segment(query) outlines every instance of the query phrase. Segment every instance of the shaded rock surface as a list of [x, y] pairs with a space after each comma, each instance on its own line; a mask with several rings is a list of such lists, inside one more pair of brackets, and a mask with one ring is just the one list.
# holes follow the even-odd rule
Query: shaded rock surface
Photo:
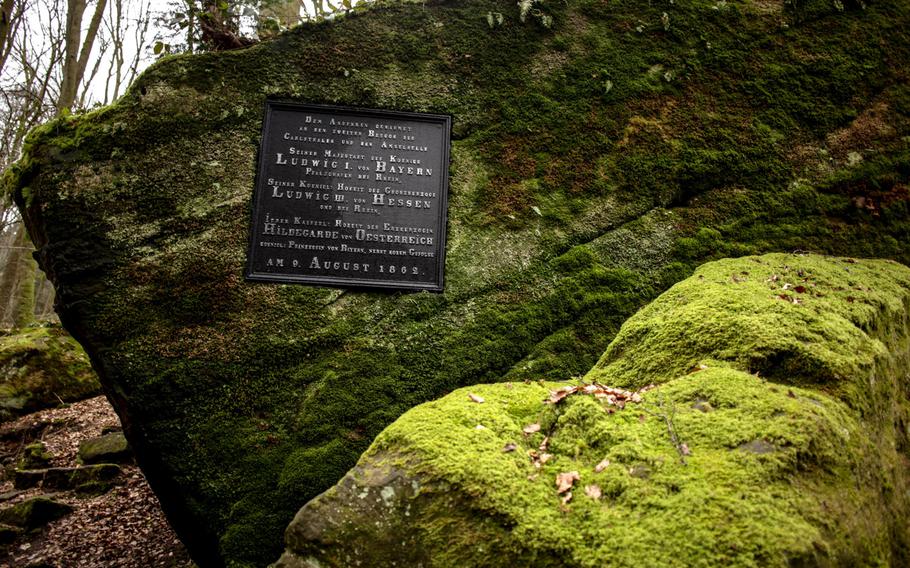
[[[891, 262], [777, 254], [707, 263], [625, 323], [602, 361], [586, 377], [592, 380], [611, 378], [626, 389], [657, 383], [623, 408], [581, 392], [553, 405], [544, 403], [559, 383], [514, 383], [472, 386], [411, 410], [382, 432], [358, 464], [335, 486], [303, 507], [287, 530], [288, 549], [278, 568], [345, 566], [633, 566], [902, 566], [910, 562], [910, 492], [910, 383], [910, 268]], [[756, 372], [742, 355], [774, 351], [798, 335], [814, 356], [779, 357]], [[800, 273], [806, 288], [798, 304], [780, 297], [780, 289]], [[576, 471], [571, 489], [558, 492], [559, 475]], [[625, 373], [633, 365], [646, 365], [651, 372]], [[851, 354], [858, 364], [844, 366], [843, 355]], [[668, 362], [665, 370], [651, 364], [652, 358]], [[698, 402], [711, 404], [711, 412], [692, 407]], [[698, 322], [681, 316], [698, 312]]]
[[[782, 12], [760, 3], [691, 2], [668, 4], [591, 0], [538, 3], [523, 23], [513, 0], [468, 0], [463, 2], [381, 3], [242, 51], [165, 58], [143, 75], [116, 105], [82, 116], [68, 116], [38, 130], [6, 180], [26, 220], [41, 265], [55, 284], [61, 321], [88, 350], [140, 464], [199, 565], [263, 566], [280, 555], [283, 531], [300, 506], [341, 479], [380, 431], [411, 407], [466, 385], [502, 380], [559, 379], [589, 371], [626, 318], [706, 260], [768, 251], [803, 250], [909, 261], [910, 94], [906, 63], [910, 58], [907, 0], [840, 9], [826, 2], [801, 3]], [[266, 98], [452, 114], [453, 127], [445, 294], [383, 293], [243, 282], [251, 199], [264, 102]]]
[[37, 496], [0, 510], [0, 523], [11, 525], [28, 530], [39, 528], [72, 512], [73, 508], [69, 505], [45, 496]]
[[75, 490], [81, 493], [102, 493], [111, 488], [119, 478], [122, 472], [118, 465], [110, 463], [76, 467], [61, 467], [38, 470], [15, 470], [14, 475], [14, 487], [21, 489], [40, 487], [46, 490]]
[[55, 407], [63, 403], [77, 401], [100, 394], [101, 386], [82, 347], [58, 326], [27, 328], [19, 331], [0, 333], [0, 420], [5, 420], [44, 408]]

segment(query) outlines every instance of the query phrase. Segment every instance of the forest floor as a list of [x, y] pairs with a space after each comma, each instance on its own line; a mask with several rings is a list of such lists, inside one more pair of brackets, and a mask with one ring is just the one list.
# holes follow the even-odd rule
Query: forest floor
[[0, 460], [4, 466], [0, 488], [0, 510], [40, 494], [74, 507], [71, 513], [38, 529], [21, 534], [11, 543], [0, 547], [0, 568], [164, 568], [188, 568], [194, 566], [185, 549], [168, 523], [156, 498], [143, 475], [134, 463], [121, 464], [122, 471], [114, 481], [114, 485], [108, 492], [94, 496], [82, 496], [73, 491], [50, 492], [38, 488], [15, 489], [12, 472], [21, 459], [25, 447], [35, 441], [43, 441], [51, 456], [48, 467], [77, 467], [76, 458], [80, 442], [120, 428], [120, 421], [103, 395], [55, 409], [40, 411], [0, 425]]

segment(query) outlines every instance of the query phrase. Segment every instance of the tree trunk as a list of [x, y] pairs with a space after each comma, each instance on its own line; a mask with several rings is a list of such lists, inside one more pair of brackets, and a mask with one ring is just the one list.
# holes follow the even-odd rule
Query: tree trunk
[[35, 298], [35, 285], [37, 274], [37, 263], [30, 251], [22, 251], [19, 261], [20, 266], [19, 273], [19, 284], [16, 296], [16, 307], [14, 325], [15, 328], [20, 329], [26, 327], [34, 322]]
[[9, 246], [5, 267], [0, 275], [0, 314], [0, 325], [10, 326], [15, 324], [15, 317], [18, 310], [17, 306], [18, 296], [17, 291], [20, 278], [20, 271], [23, 265], [20, 258], [29, 254], [27, 237], [24, 223], [20, 220], [14, 236]]
[[82, 19], [86, 6], [86, 0], [68, 0], [67, 7], [65, 33], [65, 52], [62, 73], [62, 80], [57, 105], [58, 112], [70, 109], [75, 99], [79, 81], [78, 75], [79, 55], [79, 46], [81, 38], [81, 27]]
[[[90, 22], [83, 44], [79, 53], [78, 64], [76, 79], [76, 87], [77, 89], [85, 74], [94, 43], [98, 33], [103, 17], [107, 0], [98, 0], [95, 11]], [[70, 101], [70, 109], [75, 98], [75, 91], [73, 101]]]
[[82, 40], [81, 33], [82, 20], [87, 6], [86, 0], [68, 0], [68, 5], [66, 18], [65, 55], [62, 72], [63, 76], [57, 106], [58, 112], [71, 109], [76, 101], [80, 83], [83, 79], [95, 40], [97, 36], [106, 6], [106, 0], [99, 0], [86, 33], [84, 40]]
[[0, 4], [0, 73], [2, 73], [6, 60], [11, 50], [13, 22], [13, 11], [15, 0], [2, 0], [2, 4]]

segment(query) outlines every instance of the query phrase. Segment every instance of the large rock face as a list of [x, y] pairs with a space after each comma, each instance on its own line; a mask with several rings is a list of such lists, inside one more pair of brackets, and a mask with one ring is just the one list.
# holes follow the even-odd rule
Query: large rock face
[[[658, 384], [621, 408], [582, 391], [552, 405], [544, 402], [560, 384], [512, 383], [469, 387], [411, 410], [385, 430], [342, 482], [303, 507], [287, 531], [289, 549], [277, 567], [420, 566], [518, 566], [588, 567], [609, 566], [906, 566], [910, 560], [910, 468], [910, 383], [910, 269], [895, 263], [774, 254], [705, 264], [629, 320], [585, 381], [612, 381], [628, 389]], [[559, 492], [559, 474], [572, 473], [569, 489]]]
[[[409, 408], [465, 385], [499, 380], [560, 379], [590, 370], [625, 318], [706, 259], [774, 250], [800, 250], [910, 260], [908, 193], [910, 92], [904, 62], [910, 59], [908, 1], [880, 2], [861, 10], [820, 1], [804, 3], [785, 13], [772, 3], [652, 3], [592, 0], [535, 3], [523, 23], [513, 0], [377, 5], [331, 22], [304, 26], [269, 43], [238, 52], [167, 58], [145, 73], [115, 106], [48, 124], [31, 137], [25, 157], [5, 180], [23, 211], [42, 267], [55, 283], [61, 320], [87, 350], [154, 490], [200, 566], [263, 565], [280, 555], [283, 530], [300, 506], [341, 479], [380, 431]], [[306, 286], [251, 284], [242, 280], [263, 105], [266, 98], [451, 114], [454, 122], [445, 294], [366, 293]]]

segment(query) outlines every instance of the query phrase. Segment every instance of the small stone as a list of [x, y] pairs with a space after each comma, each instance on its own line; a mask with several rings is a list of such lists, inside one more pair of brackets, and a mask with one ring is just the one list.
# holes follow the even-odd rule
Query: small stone
[[0, 494], [0, 502], [5, 502], [11, 500], [24, 492], [20, 490], [12, 490]]
[[47, 451], [44, 442], [38, 441], [25, 446], [22, 457], [19, 463], [19, 469], [28, 470], [35, 470], [44, 468], [48, 466], [53, 455]]
[[631, 476], [637, 478], [642, 479], [646, 479], [650, 477], [651, 469], [647, 465], [639, 464], [630, 467], [629, 472]]
[[39, 496], [24, 501], [0, 511], [0, 523], [11, 525], [29, 530], [43, 526], [72, 512], [73, 508], [69, 505], [55, 501], [44, 496]]
[[82, 441], [79, 446], [78, 455], [78, 461], [82, 464], [117, 463], [126, 463], [132, 461], [132, 452], [122, 432], [106, 434], [102, 436]]
[[43, 487], [47, 489], [65, 490], [74, 489], [78, 491], [92, 493], [105, 492], [112, 487], [112, 481], [122, 474], [121, 468], [114, 464], [98, 464], [72, 468], [49, 468], [45, 475]]
[[769, 442], [763, 439], [755, 440], [739, 445], [738, 449], [756, 454], [767, 454], [776, 451], [776, 447]]
[[26, 489], [39, 486], [42, 482], [45, 476], [46, 470], [17, 470], [14, 471], [14, 478], [13, 482], [16, 489]]

